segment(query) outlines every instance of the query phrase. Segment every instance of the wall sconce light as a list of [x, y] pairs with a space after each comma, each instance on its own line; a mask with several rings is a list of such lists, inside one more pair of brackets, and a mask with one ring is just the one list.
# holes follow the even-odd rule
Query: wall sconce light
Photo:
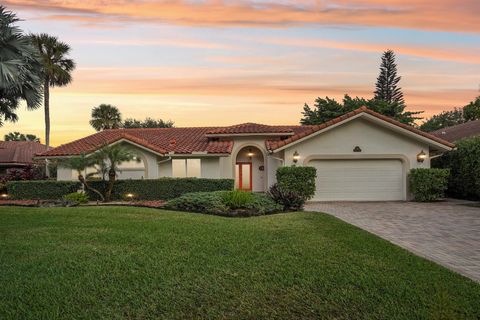
[[253, 153], [251, 148], [249, 148], [248, 151], [247, 156], [248, 154], [248, 157], [252, 158], [254, 155], [254, 153]]
[[298, 152], [296, 150], [293, 155], [293, 162], [296, 164], [300, 158], [300, 156]]
[[417, 155], [417, 160], [419, 163], [423, 163], [425, 160], [426, 158], [427, 160], [427, 155], [423, 150], [418, 154]]

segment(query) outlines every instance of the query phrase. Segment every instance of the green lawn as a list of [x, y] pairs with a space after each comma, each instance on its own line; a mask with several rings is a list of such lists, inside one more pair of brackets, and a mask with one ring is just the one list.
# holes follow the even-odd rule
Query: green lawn
[[322, 213], [293, 213], [242, 219], [163, 211], [153, 209], [121, 207], [79, 208], [30, 208], [0, 207], [0, 319], [110, 318], [149, 319], [155, 318], [174, 319], [319, 319], [478, 319], [480, 315], [480, 285], [433, 263], [423, 259], [357, 228]]

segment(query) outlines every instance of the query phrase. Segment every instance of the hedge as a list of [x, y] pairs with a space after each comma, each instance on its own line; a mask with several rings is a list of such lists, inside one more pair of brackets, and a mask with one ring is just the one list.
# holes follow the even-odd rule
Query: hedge
[[448, 185], [447, 194], [452, 197], [473, 200], [480, 200], [480, 136], [459, 141], [456, 144], [456, 149], [445, 154], [442, 157], [432, 160], [432, 166], [439, 168], [445, 168], [450, 170], [450, 176]]
[[409, 179], [410, 189], [415, 201], [419, 201], [423, 202], [430, 201], [434, 201], [444, 197], [448, 182], [449, 173], [449, 169], [421, 168], [420, 168], [410, 170]]
[[312, 167], [304, 166], [291, 166], [289, 167], [281, 167], [277, 169], [276, 176], [278, 187], [285, 192], [293, 192], [299, 195], [305, 200], [309, 200], [314, 196], [316, 189], [315, 184], [316, 172], [316, 168]]
[[[133, 194], [135, 200], [167, 200], [175, 198], [187, 193], [196, 192], [205, 192], [225, 190], [233, 190], [234, 186], [234, 180], [230, 179], [215, 179], [193, 178], [158, 178], [160, 179], [138, 180], [116, 180], [112, 194], [112, 200], [120, 200], [124, 199], [126, 194]], [[97, 189], [103, 193], [108, 182], [101, 181], [90, 181], [89, 185]], [[90, 199], [97, 199], [98, 196], [93, 193], [88, 192]]]
[[[232, 179], [212, 179], [190, 178], [159, 178], [161, 179], [143, 180], [116, 180], [112, 195], [112, 200], [123, 200], [126, 194], [133, 194], [135, 200], [167, 200], [178, 197], [186, 193], [197, 192], [206, 192], [224, 190], [233, 190], [234, 182]], [[7, 189], [10, 195], [16, 199], [42, 199], [46, 200], [59, 199], [68, 194], [77, 191], [81, 186], [79, 182], [69, 181], [21, 181], [17, 182], [8, 182]], [[105, 190], [107, 182], [103, 181], [89, 181], [89, 185], [97, 189], [102, 192]], [[89, 199], [97, 200], [98, 196], [92, 192], [88, 192]]]
[[80, 182], [72, 181], [37, 180], [31, 180], [29, 181], [13, 181], [7, 182], [7, 191], [10, 196], [15, 199], [26, 200], [57, 200], [61, 199], [66, 195], [78, 190], [81, 186]]

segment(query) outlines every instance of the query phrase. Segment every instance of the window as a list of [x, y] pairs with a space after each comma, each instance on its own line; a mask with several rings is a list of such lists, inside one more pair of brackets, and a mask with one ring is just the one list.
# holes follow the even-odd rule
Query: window
[[201, 159], [173, 159], [172, 162], [172, 176], [177, 178], [192, 177], [201, 177]]

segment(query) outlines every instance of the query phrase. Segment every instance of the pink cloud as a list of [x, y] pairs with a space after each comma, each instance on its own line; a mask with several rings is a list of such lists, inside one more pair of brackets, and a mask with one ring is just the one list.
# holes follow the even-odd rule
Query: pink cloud
[[59, 19], [86, 20], [96, 19], [98, 23], [132, 20], [202, 26], [258, 26], [281, 27], [292, 25], [314, 24], [327, 25], [352, 25], [392, 27], [414, 29], [468, 32], [479, 33], [478, 14], [480, 10], [480, 2], [476, 0], [401, 0], [382, 1], [378, 0], [362, 0], [302, 1], [294, 1], [278, 3], [270, 2], [261, 4], [253, 1], [241, 0], [225, 2], [215, 0], [199, 2], [191, 2], [176, 0], [156, 2], [135, 0], [131, 1], [115, 0], [108, 1], [94, 0], [79, 1], [69, 0], [6, 0], [3, 4], [13, 7], [67, 13], [56, 17]]

